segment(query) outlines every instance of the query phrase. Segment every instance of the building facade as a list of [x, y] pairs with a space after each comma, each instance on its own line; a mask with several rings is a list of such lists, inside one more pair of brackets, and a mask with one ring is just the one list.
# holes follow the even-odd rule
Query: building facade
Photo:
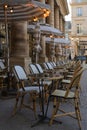
[[[62, 37], [66, 36], [65, 35], [65, 14], [66, 16], [69, 12], [67, 2], [66, 0], [39, 0], [39, 1], [50, 5], [51, 9], [51, 11], [48, 17], [46, 18], [44, 18], [38, 21], [41, 23], [43, 23], [48, 24], [53, 27], [60, 30], [64, 35]], [[40, 52], [39, 62], [50, 61], [55, 60], [55, 61], [59, 59], [61, 57], [62, 59], [63, 55], [63, 52], [62, 52], [64, 49], [64, 48], [62, 49], [61, 45], [57, 44], [55, 45], [53, 38], [54, 38], [53, 36], [51, 42], [48, 46], [48, 44], [46, 44], [45, 39], [46, 41], [46, 36], [43, 36], [42, 34], [41, 39], [41, 46], [43, 51], [42, 52], [41, 54]], [[60, 37], [62, 36], [57, 36]], [[61, 52], [61, 55], [60, 53]]]
[[71, 35], [71, 39], [72, 43], [74, 46], [75, 51], [74, 55], [87, 55], [87, 25], [86, 27], [87, 21], [87, 0], [72, 0], [71, 3], [71, 10], [72, 14], [71, 16], [72, 24]]
[[[32, 53], [31, 46], [33, 43], [33, 42], [29, 36], [27, 34], [27, 25], [31, 23], [26, 21], [28, 20], [24, 21], [17, 22], [19, 21], [14, 21], [11, 25], [9, 30], [10, 30], [9, 32], [10, 36], [9, 34], [10, 49], [9, 47], [10, 55], [10, 65], [13, 66], [14, 64], [18, 64], [24, 66], [26, 68], [28, 68], [29, 63], [32, 62], [32, 55], [31, 55]], [[66, 16], [69, 12], [68, 13], [68, 8], [67, 1], [65, 0], [38, 0], [38, 2], [39, 2], [50, 5], [50, 13], [48, 12], [48, 11], [46, 12], [46, 9], [44, 8], [42, 8], [45, 13], [44, 12], [43, 17], [44, 18], [39, 18], [38, 22], [41, 23], [43, 23], [51, 25], [51, 26], [56, 28], [58, 29], [65, 34], [65, 14]], [[52, 57], [50, 59], [50, 53], [49, 55], [49, 56], [47, 56], [45, 40], [45, 36], [44, 35], [40, 37], [40, 42], [42, 49], [41, 53], [39, 53], [39, 61], [41, 62], [50, 60]], [[54, 51], [50, 51], [51, 54], [51, 52], [55, 52], [55, 48], [53, 46], [52, 49], [54, 48]], [[45, 14], [48, 13], [50, 14], [48, 15], [50, 16], [46, 17], [47, 14]], [[58, 54], [58, 50], [56, 53], [56, 57]], [[34, 18], [37, 18], [34, 16], [33, 14]], [[33, 18], [32, 21], [34, 20]], [[58, 45], [57, 48], [59, 47]], [[31, 54], [30, 52], [31, 50]]]

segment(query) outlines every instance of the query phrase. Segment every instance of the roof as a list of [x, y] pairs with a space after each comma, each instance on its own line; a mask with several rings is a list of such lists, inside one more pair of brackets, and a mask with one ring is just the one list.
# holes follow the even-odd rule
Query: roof
[[[65, 39], [66, 38], [54, 38], [54, 42], [56, 45], [59, 44], [70, 44], [70, 41]], [[46, 39], [46, 43], [51, 43], [51, 41], [53, 41], [51, 38], [47, 37]]]
[[[39, 18], [43, 17], [43, 15], [46, 11], [50, 11], [50, 6], [46, 4], [36, 1], [32, 0], [0, 0], [0, 20], [1, 22], [5, 20], [5, 18], [7, 18], [8, 21], [19, 20], [27, 20], [31, 21], [35, 16], [37, 17], [41, 17]], [[5, 6], [6, 5], [9, 7], [5, 8]], [[13, 10], [12, 12], [10, 11]], [[6, 17], [5, 16], [6, 13]]]
[[[52, 35], [50, 34], [57, 35], [63, 35], [63, 33], [58, 29], [53, 27], [48, 24], [40, 24], [40, 30], [42, 34], [47, 35]], [[28, 25], [28, 32], [34, 32], [35, 26], [37, 25], [33, 24], [29, 24], [31, 25]]]

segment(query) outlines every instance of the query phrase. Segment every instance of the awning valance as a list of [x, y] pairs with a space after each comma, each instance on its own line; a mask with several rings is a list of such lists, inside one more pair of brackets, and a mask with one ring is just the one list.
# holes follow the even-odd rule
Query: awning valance
[[[54, 40], [55, 45], [60, 44], [70, 44], [70, 41], [65, 39], [66, 38], [54, 38]], [[53, 39], [52, 39], [48, 37], [46, 39], [46, 43], [51, 43], [52, 40], [53, 42]]]
[[[33, 20], [34, 17], [39, 17], [37, 18], [44, 17], [44, 13], [47, 13], [47, 10], [49, 15], [50, 10], [50, 6], [46, 4], [44, 4], [40, 2], [32, 0], [0, 0], [0, 22], [5, 21], [5, 15], [6, 15], [8, 16], [6, 16], [8, 21], [12, 21], [16, 20], [15, 21], [19, 20], [23, 21], [21, 20], [26, 20], [30, 21]], [[6, 6], [7, 4], [7, 8]], [[6, 14], [5, 13], [6, 11]]]
[[[59, 35], [60, 36], [64, 34], [58, 29], [53, 27], [48, 24], [40, 24], [40, 30], [42, 34], [47, 35], [54, 35], [58, 36]], [[33, 24], [29, 24], [31, 25], [28, 25], [28, 32], [34, 32], [35, 26], [37, 25]]]

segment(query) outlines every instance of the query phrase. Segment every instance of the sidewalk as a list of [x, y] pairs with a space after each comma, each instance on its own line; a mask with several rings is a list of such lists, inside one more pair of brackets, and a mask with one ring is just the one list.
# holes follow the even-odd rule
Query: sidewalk
[[[57, 118], [58, 121], [62, 121], [62, 124], [55, 123], [51, 126], [48, 125], [48, 122], [44, 122], [32, 128], [31, 129], [31, 124], [35, 123], [36, 119], [35, 121], [34, 115], [32, 111], [27, 109], [22, 109], [22, 110], [17, 112], [17, 113], [13, 118], [11, 115], [13, 108], [15, 100], [14, 97], [13, 99], [3, 100], [5, 99], [0, 99], [0, 130], [49, 130], [47, 129], [54, 130], [79, 130], [78, 123], [76, 120], [70, 117], [65, 117]], [[81, 83], [82, 88], [81, 93], [81, 105], [80, 109], [81, 107], [82, 121], [82, 130], [87, 130], [87, 69], [83, 74], [82, 76]], [[51, 107], [49, 109], [48, 116], [50, 116]], [[70, 109], [66, 106], [65, 105], [66, 109]], [[51, 105], [51, 103], [49, 104]]]

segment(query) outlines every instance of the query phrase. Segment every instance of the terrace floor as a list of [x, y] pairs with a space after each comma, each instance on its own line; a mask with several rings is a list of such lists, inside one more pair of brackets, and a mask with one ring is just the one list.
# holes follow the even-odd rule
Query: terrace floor
[[[36, 120], [35, 120], [33, 112], [29, 109], [22, 109], [22, 110], [17, 112], [15, 116], [11, 116], [15, 101], [15, 98], [3, 99], [1, 97], [0, 102], [0, 130], [49, 130], [47, 129], [54, 130], [79, 130], [77, 121], [74, 119], [70, 117], [65, 117], [57, 118], [57, 120], [62, 122], [62, 124], [56, 123], [58, 122], [53, 123], [53, 125], [51, 126], [49, 126], [48, 121], [43, 122], [34, 127], [31, 127], [32, 124], [36, 122]], [[81, 85], [82, 89], [81, 90], [80, 103], [81, 101], [80, 106], [82, 118], [82, 122], [81, 120], [82, 126], [82, 130], [87, 130], [87, 70], [83, 73], [81, 81]], [[51, 114], [52, 102], [50, 102], [50, 106], [49, 108], [48, 115], [50, 118]], [[64, 103], [64, 107], [68, 110], [72, 108], [68, 105], [68, 102], [66, 106]], [[29, 101], [28, 99], [27, 101]]]

